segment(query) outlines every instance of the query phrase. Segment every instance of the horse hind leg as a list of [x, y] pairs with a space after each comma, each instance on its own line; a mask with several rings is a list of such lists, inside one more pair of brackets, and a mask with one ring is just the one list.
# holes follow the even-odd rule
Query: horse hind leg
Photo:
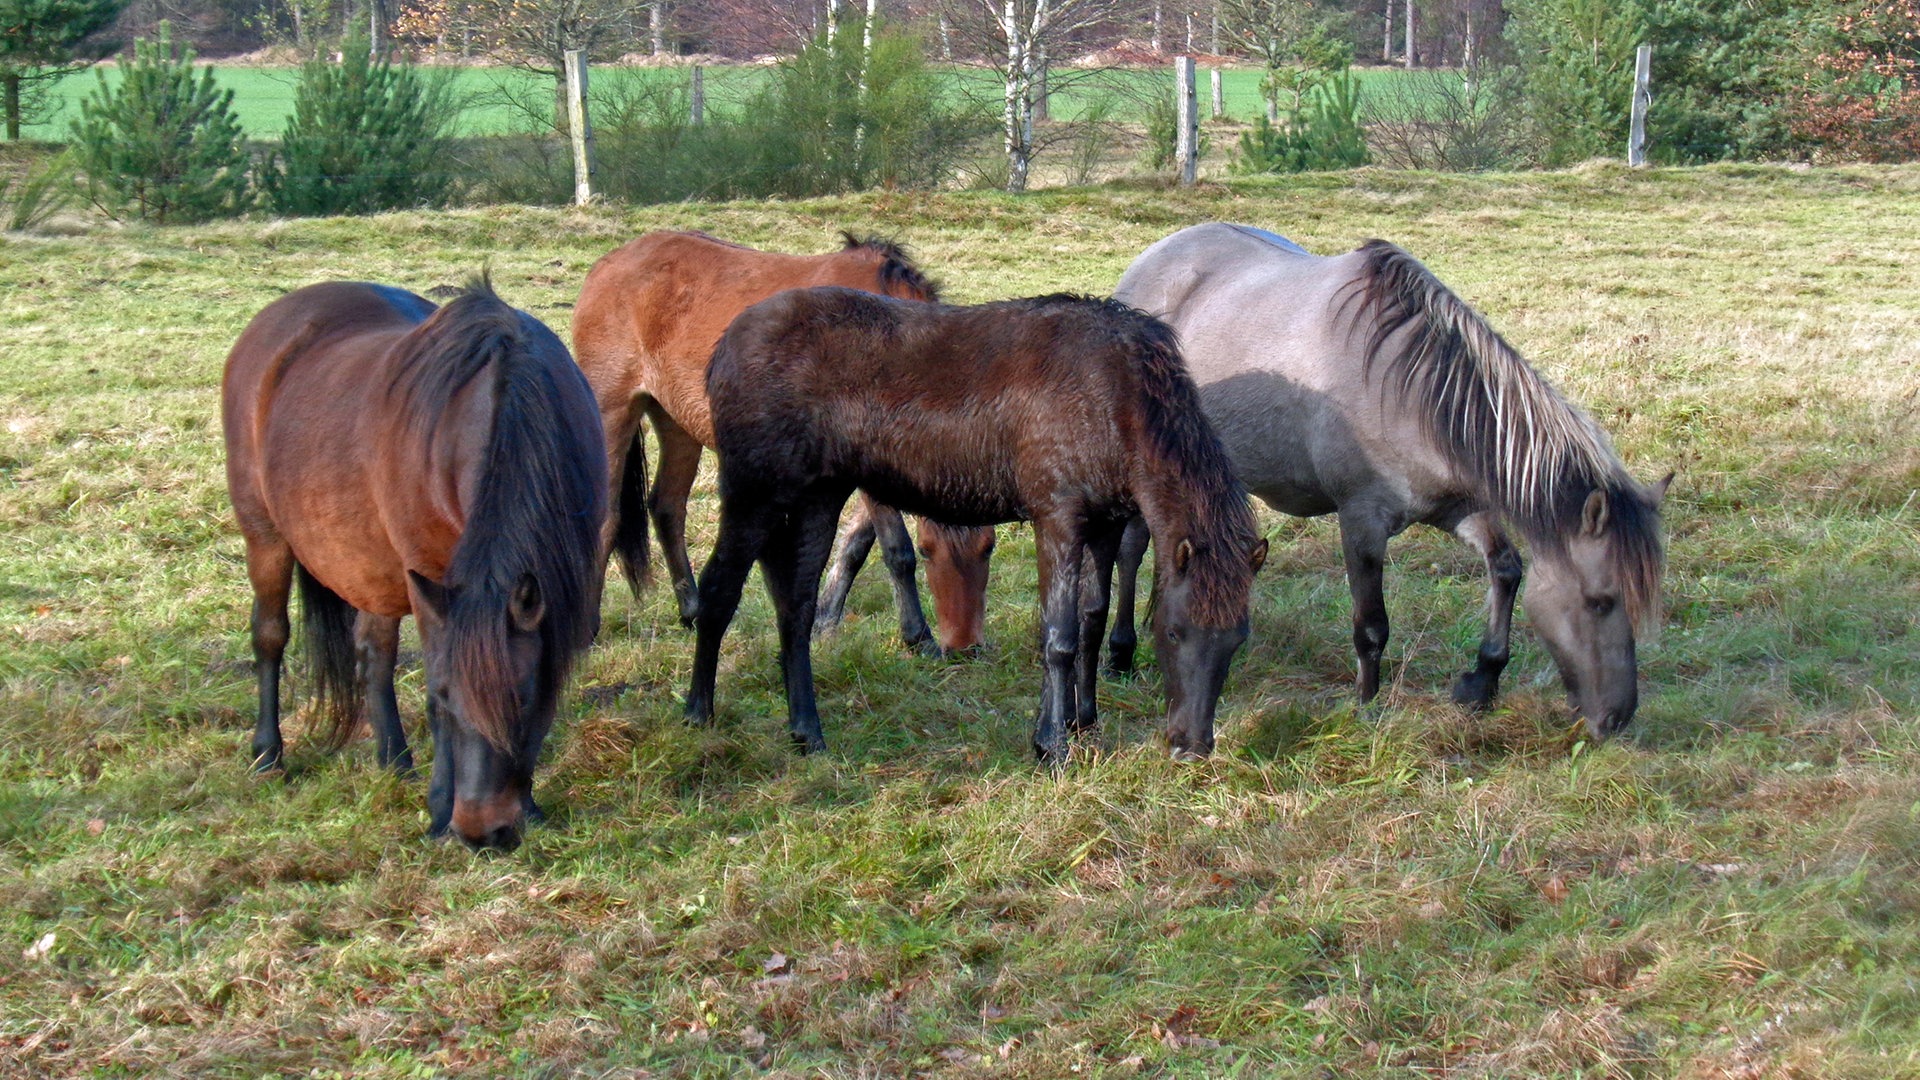
[[684, 706], [688, 723], [705, 724], [713, 720], [715, 687], [721, 643], [740, 602], [745, 580], [766, 544], [775, 512], [763, 492], [751, 492], [735, 498], [722, 498], [718, 539], [700, 578], [695, 620], [696, 642], [690, 685]]
[[355, 647], [358, 672], [367, 708], [369, 723], [377, 740], [378, 758], [381, 764], [404, 776], [412, 774], [414, 763], [399, 713], [393, 679], [396, 662], [400, 619], [360, 612], [355, 626]]
[[700, 615], [701, 598], [691, 566], [686, 537], [687, 503], [698, 472], [702, 448], [699, 442], [675, 421], [657, 401], [649, 401], [646, 412], [660, 442], [660, 461], [647, 503], [668, 567], [679, 608], [682, 626], [693, 627]]
[[248, 538], [246, 558], [254, 598], [250, 620], [250, 632], [258, 692], [258, 708], [252, 746], [254, 771], [264, 773], [282, 768], [284, 745], [279, 721], [279, 685], [285, 650], [290, 637], [289, 600], [294, 564], [291, 548], [280, 539], [258, 540]]
[[1356, 688], [1358, 700], [1363, 704], [1371, 702], [1379, 691], [1381, 659], [1389, 637], [1390, 627], [1384, 600], [1384, 561], [1389, 532], [1362, 515], [1342, 512], [1339, 518], [1344, 558], [1353, 605], [1353, 641], [1357, 659]]
[[1523, 576], [1523, 560], [1493, 515], [1484, 512], [1467, 516], [1452, 530], [1458, 537], [1481, 554], [1486, 563], [1489, 579], [1486, 624], [1475, 667], [1461, 675], [1452, 692], [1452, 701], [1473, 708], [1486, 708], [1497, 696], [1499, 679], [1509, 660], [1510, 626], [1515, 601]]
[[789, 517], [786, 528], [772, 534], [761, 563], [766, 584], [775, 608], [780, 640], [781, 665], [789, 709], [789, 732], [801, 753], [819, 753], [827, 749], [818, 712], [810, 651], [821, 575], [831, 551], [834, 526], [847, 492], [811, 491]]
[[1077, 713], [1075, 698], [1080, 639], [1081, 586], [1085, 544], [1081, 522], [1063, 520], [1057, 515], [1049, 519], [1035, 518], [1036, 548], [1042, 603], [1042, 643], [1043, 677], [1041, 698], [1033, 735], [1033, 747], [1040, 762], [1054, 767], [1065, 764], [1068, 754], [1067, 726]]
[[1135, 612], [1138, 575], [1151, 537], [1144, 517], [1135, 517], [1126, 524], [1117, 551], [1117, 581], [1115, 587], [1114, 619], [1108, 644], [1109, 650], [1108, 673], [1117, 676], [1129, 675], [1134, 669], [1137, 640]]
[[843, 620], [845, 607], [856, 577], [869, 555], [875, 542], [877, 531], [872, 519], [870, 500], [863, 497], [841, 533], [837, 545], [837, 552], [823, 587], [813, 630], [815, 637], [827, 635], [837, 629]]

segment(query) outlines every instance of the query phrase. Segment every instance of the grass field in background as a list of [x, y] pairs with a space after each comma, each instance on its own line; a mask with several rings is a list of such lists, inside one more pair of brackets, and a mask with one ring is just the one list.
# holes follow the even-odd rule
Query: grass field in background
[[[470, 136], [533, 130], [536, 121], [519, 102], [551, 109], [551, 79], [513, 67], [449, 67], [433, 69], [451, 80], [455, 98], [463, 104], [457, 133]], [[294, 67], [238, 67], [213, 63], [217, 85], [235, 90], [233, 108], [244, 130], [252, 137], [279, 136], [292, 112], [299, 70]], [[1112, 120], [1138, 121], [1143, 100], [1162, 83], [1167, 94], [1172, 94], [1173, 76], [1169, 71], [1110, 71], [1085, 81], [1069, 68], [1056, 80], [1064, 84], [1052, 102], [1056, 119], [1076, 119], [1104, 85], [1114, 98]], [[52, 88], [53, 107], [40, 122], [24, 125], [23, 136], [32, 139], [65, 139], [70, 119], [78, 118], [80, 102], [97, 89], [99, 76], [90, 70], [65, 77]], [[664, 81], [684, 86], [689, 79], [687, 68], [601, 65], [591, 68], [590, 91], [596, 98], [615, 93], [635, 80]], [[716, 66], [705, 69], [706, 91], [714, 109], [725, 109], [743, 99], [764, 77], [767, 68], [754, 66]], [[1245, 122], [1263, 109], [1258, 87], [1263, 73], [1258, 67], [1224, 69], [1223, 88], [1227, 116]], [[993, 73], [976, 69], [948, 68], [953, 92], [970, 94], [996, 108], [1001, 91]], [[1364, 92], [1404, 77], [1404, 72], [1389, 68], [1354, 69]], [[1207, 116], [1210, 90], [1207, 73], [1199, 73], [1202, 117]], [[119, 73], [114, 65], [101, 66], [110, 86], [118, 83]]]
[[[1373, 170], [1171, 190], [1139, 184], [1038, 193], [881, 194], [790, 203], [474, 210], [0, 238], [0, 1008], [0, 1075], [657, 1076], [1899, 1077], [1920, 1073], [1920, 499], [1920, 168], [1625, 170], [1598, 165], [1571, 172], [1453, 177]], [[1503, 704], [1471, 717], [1444, 700], [1477, 641], [1484, 580], [1470, 552], [1428, 530], [1398, 540], [1388, 569], [1389, 683], [1377, 709], [1352, 706], [1349, 608], [1334, 526], [1261, 514], [1273, 547], [1223, 702], [1215, 758], [1178, 766], [1157, 746], [1158, 677], [1101, 684], [1104, 728], [1059, 776], [1034, 769], [1027, 746], [1038, 682], [1032, 537], [1001, 528], [984, 658], [943, 664], [902, 653], [883, 576], [868, 568], [842, 633], [815, 652], [829, 754], [801, 760], [788, 751], [768, 602], [754, 585], [724, 649], [716, 729], [690, 731], [679, 716], [692, 650], [662, 586], [637, 603], [615, 584], [535, 784], [550, 820], [504, 858], [426, 841], [423, 785], [383, 775], [365, 742], [328, 757], [289, 719], [290, 775], [256, 780], [245, 764], [253, 701], [243, 557], [225, 495], [216, 392], [225, 351], [248, 317], [285, 290], [320, 279], [369, 278], [423, 291], [489, 266], [500, 293], [565, 331], [581, 279], [597, 256], [649, 228], [701, 228], [750, 245], [818, 252], [844, 229], [899, 237], [962, 303], [1064, 289], [1106, 292], [1138, 251], [1180, 226], [1213, 218], [1257, 223], [1327, 253], [1382, 235], [1415, 252], [1608, 429], [1637, 476], [1680, 471], [1667, 502], [1669, 615], [1663, 636], [1642, 646], [1643, 704], [1630, 732], [1598, 748], [1579, 741], [1539, 644], [1520, 620]], [[697, 558], [713, 539], [710, 462], [690, 516]], [[422, 743], [420, 672], [403, 656], [402, 709]]]

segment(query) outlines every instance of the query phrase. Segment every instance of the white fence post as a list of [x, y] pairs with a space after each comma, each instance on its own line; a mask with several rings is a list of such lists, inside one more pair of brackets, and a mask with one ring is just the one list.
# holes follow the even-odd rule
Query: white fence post
[[591, 201], [593, 193], [593, 147], [586, 100], [588, 84], [587, 61], [583, 50], [569, 50], [564, 53], [568, 115], [576, 180], [575, 193], [576, 205], [585, 206]]
[[1181, 186], [1191, 186], [1197, 181], [1198, 132], [1197, 96], [1194, 59], [1190, 56], [1176, 57], [1176, 85], [1177, 137], [1176, 154]]
[[704, 87], [703, 68], [698, 64], [691, 66], [690, 77], [690, 125], [696, 127], [702, 126], [704, 122]]
[[1218, 67], [1211, 70], [1211, 116], [1214, 120], [1224, 116], [1223, 73]]
[[1628, 164], [1634, 168], [1646, 165], [1646, 140], [1645, 123], [1651, 100], [1650, 93], [1650, 67], [1651, 45], [1642, 44], [1637, 47], [1636, 53], [1634, 86], [1631, 104], [1631, 121], [1628, 151]]

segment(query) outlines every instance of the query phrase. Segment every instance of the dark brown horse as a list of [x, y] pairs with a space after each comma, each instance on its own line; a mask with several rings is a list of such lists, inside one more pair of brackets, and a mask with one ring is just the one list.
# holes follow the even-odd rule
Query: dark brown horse
[[288, 592], [297, 577], [320, 705], [341, 740], [366, 716], [378, 737], [380, 761], [403, 771], [412, 767], [392, 682], [400, 620], [411, 612], [419, 621], [435, 749], [428, 798], [433, 833], [452, 829], [473, 846], [513, 847], [532, 805], [532, 772], [573, 659], [590, 641], [596, 621], [606, 469], [592, 394], [560, 341], [539, 321], [502, 303], [483, 279], [442, 308], [404, 290], [361, 283], [327, 283], [299, 289], [265, 307], [245, 329], [227, 360], [222, 394], [229, 486], [244, 539], [254, 599], [251, 627], [259, 684], [259, 711], [253, 746], [257, 769], [273, 769], [282, 761], [277, 684], [289, 632]]
[[698, 723], [711, 719], [720, 645], [753, 562], [759, 559], [777, 610], [791, 736], [807, 750], [824, 749], [808, 653], [819, 580], [841, 508], [856, 488], [905, 511], [964, 526], [1030, 519], [1035, 527], [1044, 627], [1044, 682], [1033, 745], [1043, 762], [1065, 759], [1068, 732], [1093, 727], [1095, 662], [1106, 615], [1108, 581], [1122, 528], [1138, 513], [1171, 559], [1158, 587], [1155, 618], [1168, 702], [1167, 739], [1177, 757], [1210, 753], [1215, 709], [1231, 658], [1248, 635], [1249, 589], [1267, 549], [1165, 325], [1117, 302], [1060, 295], [961, 308], [896, 300], [846, 289], [820, 288], [786, 292], [751, 308], [731, 325], [715, 353], [706, 379], [720, 463], [721, 523], [716, 549], [701, 576], [697, 647], [686, 713]]
[[[715, 446], [705, 383], [708, 360], [727, 325], [745, 308], [786, 289], [833, 284], [921, 302], [937, 300], [937, 288], [894, 243], [845, 235], [844, 249], [827, 255], [799, 256], [756, 250], [694, 232], [660, 232], [645, 235], [602, 257], [589, 273], [575, 310], [572, 330], [576, 356], [599, 401], [611, 471], [613, 509], [604, 540], [609, 551], [618, 552], [637, 594], [647, 557], [647, 511], [651, 512], [666, 558], [684, 624], [693, 625], [699, 604], [686, 544], [686, 508], [703, 447]], [[983, 619], [986, 564], [993, 537], [946, 529], [921, 521], [921, 544], [942, 565], [928, 571], [943, 647], [960, 651], [979, 645]], [[897, 593], [902, 636], [910, 647], [932, 648], [914, 577], [914, 545], [897, 510], [863, 500], [859, 518], [851, 524], [832, 602], [823, 612], [822, 630], [836, 624], [854, 574], [878, 537]], [[647, 488], [640, 425], [644, 416], [660, 441], [661, 458], [650, 493]]]

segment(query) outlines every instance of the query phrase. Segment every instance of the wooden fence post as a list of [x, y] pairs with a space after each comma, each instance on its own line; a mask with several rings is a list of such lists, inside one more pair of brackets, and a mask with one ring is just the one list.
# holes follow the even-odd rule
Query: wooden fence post
[[591, 201], [593, 194], [593, 142], [589, 122], [586, 97], [588, 85], [587, 61], [583, 50], [569, 50], [564, 53], [568, 117], [572, 144], [575, 175], [575, 205], [585, 206]]
[[1176, 57], [1176, 97], [1177, 127], [1176, 159], [1181, 186], [1191, 186], [1197, 181], [1198, 131], [1198, 117], [1194, 59], [1190, 56]]
[[1211, 72], [1211, 116], [1214, 120], [1224, 116], [1223, 72], [1218, 68], [1214, 68]]
[[690, 125], [699, 128], [704, 122], [704, 87], [703, 68], [696, 64], [690, 68]]
[[1651, 45], [1642, 44], [1637, 47], [1636, 53], [1634, 86], [1631, 103], [1631, 121], [1628, 151], [1628, 164], [1633, 167], [1643, 167], [1646, 163], [1646, 140], [1645, 123], [1650, 104], [1650, 67]]

